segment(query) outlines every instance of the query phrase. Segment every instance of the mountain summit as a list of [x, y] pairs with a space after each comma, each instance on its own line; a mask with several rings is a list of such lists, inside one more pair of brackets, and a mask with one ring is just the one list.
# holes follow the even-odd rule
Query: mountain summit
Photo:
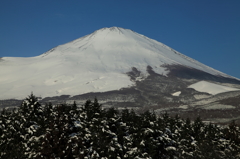
[[[39, 56], [26, 58], [14, 57], [3, 57], [0, 61], [0, 87], [1, 99], [22, 99], [28, 94], [33, 91], [37, 96], [48, 97], [63, 95], [74, 95], [83, 94], [91, 92], [103, 92], [122, 89], [123, 88], [133, 88], [138, 81], [142, 81], [154, 73], [165, 78], [181, 77], [187, 79], [192, 78], [198, 80], [214, 79], [217, 82], [225, 80], [225, 83], [229, 81], [234, 84], [239, 82], [239, 80], [216, 70], [182, 54], [167, 46], [157, 41], [135, 32], [131, 30], [117, 27], [103, 28], [83, 37], [62, 45], [60, 45]], [[204, 76], [204, 79], [198, 79]]]
[[[47, 58], [51, 56], [55, 57], [60, 55], [65, 58], [66, 57], [72, 61], [76, 61], [79, 63], [83, 63], [88, 62], [87, 70], [88, 69], [99, 71], [115, 71], [125, 73], [129, 71], [133, 67], [135, 67], [146, 74], [146, 67], [151, 66], [155, 72], [161, 74], [165, 75], [169, 72], [167, 70], [160, 66], [165, 65], [182, 65], [198, 69], [211, 74], [224, 76], [229, 77], [229, 76], [200, 63], [182, 54], [163, 44], [131, 30], [117, 27], [113, 27], [109, 28], [104, 28], [96, 31], [91, 34], [78, 39], [63, 45], [57, 47], [42, 55], [42, 57], [48, 55]], [[94, 67], [93, 69], [90, 67]]]

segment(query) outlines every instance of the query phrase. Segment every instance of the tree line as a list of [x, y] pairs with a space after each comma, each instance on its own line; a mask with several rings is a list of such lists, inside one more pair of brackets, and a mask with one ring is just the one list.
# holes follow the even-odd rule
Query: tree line
[[66, 158], [71, 159], [91, 159], [95, 158], [108, 159], [106, 158], [127, 159], [147, 158], [156, 159], [202, 159], [206, 158], [225, 159], [233, 159], [240, 158], [240, 131], [238, 126], [233, 122], [227, 126], [221, 126], [210, 123], [206, 124], [198, 117], [194, 122], [189, 119], [181, 119], [179, 116], [171, 117], [166, 113], [158, 116], [153, 112], [147, 111], [138, 115], [134, 110], [124, 109], [120, 111], [114, 108], [106, 109], [102, 109], [102, 105], [95, 98], [93, 101], [88, 100], [82, 105], [78, 105], [74, 102], [73, 104], [64, 104], [54, 105], [50, 103], [44, 105], [40, 104], [35, 96], [32, 94], [24, 100], [19, 108], [9, 111], [5, 109], [0, 112], [0, 158], [7, 159], [37, 158], [42, 159]]

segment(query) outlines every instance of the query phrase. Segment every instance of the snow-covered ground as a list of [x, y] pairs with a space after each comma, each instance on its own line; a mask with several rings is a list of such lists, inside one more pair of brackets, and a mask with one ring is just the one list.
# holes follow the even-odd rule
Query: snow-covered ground
[[[37, 96], [43, 97], [65, 95], [74, 95], [92, 92], [101, 92], [120, 89], [121, 88], [135, 85], [126, 74], [132, 67], [136, 67], [140, 71], [147, 76], [146, 66], [151, 66], [156, 73], [167, 75], [168, 71], [160, 65], [169, 64], [178, 64], [194, 68], [216, 75], [231, 77], [227, 75], [198, 62], [180, 53], [161, 43], [130, 30], [116, 27], [106, 28], [98, 30], [91, 34], [62, 45], [58, 46], [39, 56], [26, 58], [16, 57], [2, 57], [0, 63], [0, 99], [11, 99], [9, 98], [22, 99], [32, 92]], [[193, 85], [194, 88], [201, 90], [200, 85]], [[214, 91], [213, 93], [218, 93]]]
[[229, 87], [216, 84], [205, 81], [201, 81], [199, 82], [198, 82], [189, 86], [188, 88], [192, 88], [200, 92], [204, 92], [214, 95], [220, 93], [232, 91], [236, 91], [240, 89], [234, 88]]

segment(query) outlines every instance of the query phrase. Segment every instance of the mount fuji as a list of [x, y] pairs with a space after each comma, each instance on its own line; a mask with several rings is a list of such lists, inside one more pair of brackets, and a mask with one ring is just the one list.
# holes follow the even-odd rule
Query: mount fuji
[[[216, 102], [216, 96], [221, 96], [221, 100], [227, 98], [235, 98], [240, 96], [240, 80], [236, 78], [216, 70], [180, 53], [164, 44], [128, 29], [116, 27], [110, 28], [103, 28], [83, 37], [62, 45], [60, 45], [36, 57], [4, 57], [0, 58], [0, 99], [6, 102], [7, 99], [14, 99], [19, 100], [25, 98], [28, 94], [32, 92], [44, 101], [53, 101], [59, 99], [66, 101], [75, 100], [79, 102], [95, 96], [107, 105], [120, 107], [124, 105], [132, 107], [141, 107], [146, 105], [159, 108], [164, 104], [172, 108], [186, 109], [195, 104], [211, 98], [211, 102]], [[206, 101], [204, 107], [210, 103]]]

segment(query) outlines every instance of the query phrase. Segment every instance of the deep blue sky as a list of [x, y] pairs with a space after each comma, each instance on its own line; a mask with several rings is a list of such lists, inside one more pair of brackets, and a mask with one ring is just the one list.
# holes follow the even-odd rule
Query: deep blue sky
[[106, 27], [117, 26], [132, 30], [163, 43], [180, 52], [207, 65], [230, 75], [240, 78], [240, 0], [157, 0], [58, 0], [0, 0], [0, 57], [12, 56], [23, 57], [37, 56], [58, 45], [63, 44], [91, 33], [96, 30]]

